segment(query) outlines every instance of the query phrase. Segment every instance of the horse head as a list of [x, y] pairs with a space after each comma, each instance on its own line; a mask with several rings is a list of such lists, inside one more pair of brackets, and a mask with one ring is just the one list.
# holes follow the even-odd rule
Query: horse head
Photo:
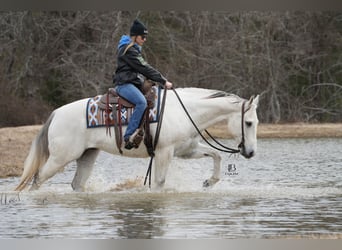
[[257, 97], [252, 96], [249, 100], [245, 100], [239, 103], [239, 108], [237, 112], [233, 113], [233, 117], [228, 118], [228, 129], [232, 134], [235, 140], [240, 141], [239, 147], [240, 151], [240, 154], [247, 158], [250, 158], [254, 156], [257, 150], [257, 128], [258, 122], [257, 112], [256, 112], [259, 100], [259, 95], [255, 96]]

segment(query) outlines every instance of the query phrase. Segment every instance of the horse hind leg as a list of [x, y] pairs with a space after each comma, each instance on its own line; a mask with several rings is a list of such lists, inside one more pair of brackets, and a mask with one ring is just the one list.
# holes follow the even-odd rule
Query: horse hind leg
[[71, 185], [74, 191], [84, 191], [85, 185], [91, 173], [96, 159], [100, 150], [96, 149], [87, 149], [77, 161], [77, 169]]
[[64, 166], [69, 162], [67, 162], [63, 160], [62, 161], [57, 158], [50, 155], [48, 159], [41, 169], [36, 174], [34, 177], [32, 185], [30, 189], [30, 191], [39, 189], [42, 184], [47, 180], [53, 176], [59, 171], [64, 168]]

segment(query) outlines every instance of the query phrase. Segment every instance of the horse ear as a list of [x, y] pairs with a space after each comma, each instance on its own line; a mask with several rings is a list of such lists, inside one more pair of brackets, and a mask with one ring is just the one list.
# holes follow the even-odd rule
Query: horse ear
[[259, 95], [258, 95], [254, 98], [253, 103], [254, 104], [257, 106], [258, 106], [259, 100]]
[[251, 96], [248, 102], [248, 106], [250, 106], [253, 102], [254, 98], [254, 94], [253, 96]]

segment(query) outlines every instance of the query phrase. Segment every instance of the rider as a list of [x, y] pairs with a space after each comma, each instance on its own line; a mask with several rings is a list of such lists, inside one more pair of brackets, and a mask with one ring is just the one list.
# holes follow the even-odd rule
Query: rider
[[130, 36], [124, 34], [121, 38], [118, 45], [117, 56], [117, 67], [113, 79], [115, 85], [116, 91], [119, 95], [135, 105], [134, 111], [132, 115], [124, 136], [125, 146], [126, 149], [130, 149], [134, 147], [134, 138], [137, 133], [142, 117], [147, 106], [147, 102], [145, 97], [141, 92], [145, 78], [161, 83], [165, 87], [169, 89], [172, 88], [172, 83], [167, 80], [162, 74], [147, 63], [143, 58], [141, 52], [142, 47], [147, 38], [148, 31], [143, 23], [136, 19], [133, 23], [130, 29]]

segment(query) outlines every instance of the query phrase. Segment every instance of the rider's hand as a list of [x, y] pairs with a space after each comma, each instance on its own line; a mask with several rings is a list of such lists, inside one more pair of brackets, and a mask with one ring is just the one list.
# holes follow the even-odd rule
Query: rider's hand
[[173, 85], [171, 82], [167, 81], [165, 83], [165, 88], [170, 89], [174, 86]]

